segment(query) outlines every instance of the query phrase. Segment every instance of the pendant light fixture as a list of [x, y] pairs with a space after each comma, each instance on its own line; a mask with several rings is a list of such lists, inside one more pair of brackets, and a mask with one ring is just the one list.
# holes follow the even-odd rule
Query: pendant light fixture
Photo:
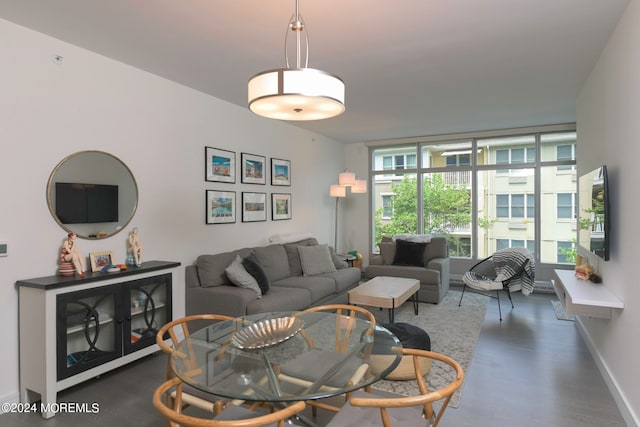
[[[308, 67], [309, 47], [308, 34], [304, 32], [305, 48], [305, 59], [303, 67], [301, 62], [302, 38], [305, 25], [299, 13], [299, 0], [295, 0], [295, 14], [289, 24], [285, 38], [285, 68], [270, 70], [257, 74], [250, 79], [248, 85], [248, 104], [251, 111], [259, 115], [273, 119], [298, 121], [326, 119], [342, 114], [345, 110], [344, 99], [345, 89], [344, 82], [339, 78], [329, 73]], [[295, 32], [296, 44], [296, 61], [295, 68], [290, 68], [287, 48], [289, 31]]]

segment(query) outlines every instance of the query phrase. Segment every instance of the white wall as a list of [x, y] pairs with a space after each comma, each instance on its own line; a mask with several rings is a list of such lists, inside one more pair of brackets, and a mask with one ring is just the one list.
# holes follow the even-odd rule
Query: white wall
[[[200, 253], [213, 253], [248, 246], [265, 244], [269, 235], [287, 232], [312, 232], [323, 242], [333, 242], [334, 205], [327, 189], [343, 168], [344, 145], [288, 124], [257, 117], [247, 110], [177, 84], [0, 19], [0, 57], [2, 61], [0, 86], [0, 240], [8, 240], [10, 255], [0, 259], [0, 322], [3, 326], [3, 350], [0, 354], [0, 364], [4, 372], [0, 380], [0, 401], [18, 399], [18, 298], [15, 281], [55, 274], [58, 251], [65, 233], [50, 216], [46, 203], [45, 190], [49, 175], [58, 162], [73, 152], [94, 149], [112, 153], [127, 164], [136, 178], [140, 194], [138, 210], [131, 224], [139, 227], [146, 259], [175, 260], [183, 265], [175, 279], [177, 315], [184, 313], [184, 265], [191, 264]], [[239, 199], [242, 191], [291, 192], [293, 220], [242, 224], [240, 215], [236, 224], [205, 225], [204, 204], [206, 188], [236, 191]], [[291, 160], [292, 184], [291, 188], [239, 184], [223, 184], [204, 181], [204, 146], [222, 148], [236, 152], [238, 167], [241, 152]], [[79, 249], [86, 254], [96, 251], [113, 250], [117, 261], [125, 262], [126, 236], [124, 232], [107, 239], [94, 241], [79, 240]], [[53, 55], [65, 57], [61, 65], [54, 64]]]
[[639, 425], [640, 405], [640, 366], [638, 359], [640, 344], [637, 333], [640, 322], [640, 308], [636, 303], [640, 298], [640, 286], [637, 266], [639, 253], [640, 231], [638, 226], [640, 169], [638, 163], [640, 155], [640, 24], [640, 1], [632, 0], [583, 88], [577, 103], [578, 155], [578, 172], [582, 174], [603, 164], [607, 165], [610, 185], [612, 221], [611, 226], [611, 260], [597, 265], [605, 285], [626, 304], [624, 310], [615, 313], [611, 320], [579, 318], [587, 340], [603, 369], [609, 374], [612, 382], [620, 393], [619, 397], [629, 409], [630, 413], [625, 414], [629, 424]]
[[[363, 256], [364, 265], [368, 265], [368, 258], [371, 251], [369, 247], [370, 211], [371, 188], [369, 186], [366, 194], [354, 194], [347, 190], [347, 197], [341, 200], [342, 206], [341, 216], [339, 222], [340, 229], [338, 245], [342, 251], [358, 250]], [[350, 172], [356, 173], [357, 178], [368, 180], [368, 147], [363, 143], [351, 143], [346, 145], [345, 156], [347, 168]]]

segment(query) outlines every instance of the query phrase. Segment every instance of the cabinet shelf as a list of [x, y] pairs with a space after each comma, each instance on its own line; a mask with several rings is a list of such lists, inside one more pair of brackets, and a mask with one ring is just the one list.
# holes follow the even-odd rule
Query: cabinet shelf
[[592, 317], [597, 318], [610, 319], [614, 309], [624, 309], [624, 304], [603, 284], [595, 284], [591, 282], [577, 279], [573, 270], [554, 270], [555, 276], [553, 283], [554, 290], [567, 314]]
[[[143, 307], [131, 307], [131, 317], [136, 316], [144, 314], [145, 311]], [[165, 303], [155, 304], [155, 309], [156, 311], [161, 309], [165, 307], [166, 305]]]
[[[68, 327], [66, 331], [67, 335], [79, 332], [83, 332], [85, 330], [85, 326], [82, 322], [82, 324], [79, 324]], [[98, 322], [100, 326], [113, 322], [113, 317], [109, 316], [105, 316], [105, 317], [100, 316], [100, 321]], [[95, 322], [91, 322], [88, 326], [89, 329], [94, 329], [95, 327]]]

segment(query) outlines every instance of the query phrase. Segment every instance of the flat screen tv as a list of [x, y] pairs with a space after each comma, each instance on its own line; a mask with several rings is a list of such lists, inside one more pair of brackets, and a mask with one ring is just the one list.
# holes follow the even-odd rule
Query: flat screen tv
[[602, 166], [594, 170], [579, 177], [579, 245], [584, 250], [594, 254], [607, 262], [609, 259], [609, 248], [610, 224], [611, 220], [607, 170], [606, 166]]
[[118, 185], [110, 185], [79, 183], [67, 183], [57, 182], [55, 185], [56, 189], [55, 197], [56, 215], [63, 224], [98, 223], [118, 222]]

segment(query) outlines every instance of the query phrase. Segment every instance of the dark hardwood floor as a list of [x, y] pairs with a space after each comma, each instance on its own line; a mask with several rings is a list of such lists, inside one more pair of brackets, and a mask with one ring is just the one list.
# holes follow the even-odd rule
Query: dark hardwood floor
[[[470, 369], [468, 370], [459, 408], [448, 408], [441, 422], [441, 426], [472, 427], [496, 426], [597, 427], [627, 426], [573, 321], [557, 320], [550, 302], [555, 296], [548, 294], [533, 294], [526, 297], [518, 293], [514, 295], [515, 310], [503, 302], [503, 321], [499, 322], [496, 301], [491, 299]], [[40, 426], [53, 427], [133, 426], [140, 427], [166, 425], [162, 418], [157, 415], [151, 403], [151, 396], [155, 388], [163, 381], [165, 372], [165, 355], [156, 354], [58, 394], [58, 402], [99, 403], [99, 412], [95, 414], [75, 413], [61, 413], [46, 421], [37, 414], [0, 414], [0, 427]], [[327, 416], [324, 410], [318, 421], [321, 425]]]

